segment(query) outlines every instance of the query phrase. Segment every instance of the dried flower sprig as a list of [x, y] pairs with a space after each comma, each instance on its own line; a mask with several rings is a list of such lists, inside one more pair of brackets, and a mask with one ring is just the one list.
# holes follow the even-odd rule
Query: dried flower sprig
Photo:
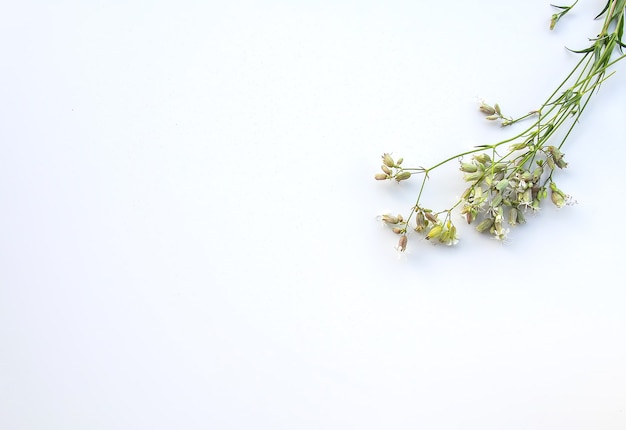
[[[588, 103], [603, 82], [616, 72], [608, 72], [609, 68], [626, 56], [622, 54], [626, 0], [609, 0], [596, 19], [604, 15], [602, 30], [596, 38], [590, 39], [593, 43], [586, 49], [569, 51], [583, 55], [580, 61], [539, 108], [517, 118], [504, 115], [499, 104], [480, 103], [479, 110], [491, 121], [499, 121], [502, 127], [508, 127], [530, 118], [535, 118], [530, 126], [511, 137], [490, 145], [482, 145], [447, 158], [429, 167], [404, 167], [402, 158], [395, 160], [388, 152], [382, 155], [381, 173], [375, 175], [375, 180], [394, 180], [399, 183], [421, 174], [422, 181], [417, 198], [406, 218], [401, 215], [382, 215], [381, 220], [392, 227], [393, 232], [400, 235], [397, 250], [405, 252], [408, 240], [407, 235], [410, 230], [425, 234], [425, 239], [451, 245], [457, 243], [457, 231], [452, 220], [452, 211], [458, 208], [468, 224], [476, 223], [476, 231], [491, 233], [496, 239], [505, 240], [510, 227], [527, 222], [525, 213], [537, 211], [548, 196], [554, 205], [559, 208], [572, 202], [571, 197], [558, 188], [554, 180], [554, 172], [567, 167], [562, 148]], [[459, 199], [446, 209], [436, 212], [424, 206], [420, 200], [431, 172], [456, 159], [459, 163], [467, 187]], [[551, 17], [550, 30], [576, 3], [569, 6], [553, 6], [560, 10]]]

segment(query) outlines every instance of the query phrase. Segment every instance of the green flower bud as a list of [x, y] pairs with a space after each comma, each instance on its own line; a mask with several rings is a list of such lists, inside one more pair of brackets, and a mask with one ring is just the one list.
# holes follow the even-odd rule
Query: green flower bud
[[502, 203], [503, 198], [501, 193], [497, 193], [492, 199], [491, 204], [492, 207], [499, 207]]
[[476, 230], [479, 232], [483, 232], [492, 227], [495, 221], [491, 218], [487, 218], [482, 221], [476, 226]]
[[491, 161], [490, 155], [483, 153], [472, 156], [474, 157], [473, 158], [473, 159], [480, 163], [484, 163], [483, 164], [487, 163]]
[[515, 208], [510, 208], [509, 213], [508, 219], [508, 223], [513, 226], [517, 224], [517, 222], [518, 210]]
[[389, 167], [394, 167], [395, 165], [395, 163], [392, 157], [388, 153], [384, 153], [382, 157], [383, 161], [384, 164]]
[[437, 238], [442, 234], [443, 230], [443, 228], [441, 224], [436, 224], [438, 225], [433, 226], [426, 237], [427, 241], [432, 239]]
[[564, 192], [557, 188], [557, 186], [553, 183], [551, 183], [550, 186], [552, 192], [551, 193], [551, 199], [554, 204], [559, 208], [560, 208], [565, 205], [567, 196]]
[[525, 149], [527, 145], [526, 143], [518, 143], [510, 146], [509, 149], [511, 151], [515, 151]]
[[403, 171], [397, 174], [396, 173], [395, 180], [398, 182], [409, 179], [411, 177], [411, 173], [407, 171]]
[[478, 166], [476, 164], [470, 163], [461, 163], [460, 171], [468, 173], [473, 173], [477, 171], [478, 170]]
[[507, 165], [506, 163], [495, 163], [491, 168], [494, 172], [499, 173], [506, 171]]
[[463, 177], [466, 182], [474, 182], [479, 180], [484, 176], [484, 172], [480, 171], [476, 171], [476, 172], [465, 174]]
[[508, 187], [509, 183], [510, 182], [506, 179], [501, 179], [496, 185], [496, 189], [501, 192], [502, 191]]
[[518, 208], [517, 211], [517, 223], [520, 224], [525, 224], [526, 222], [525, 215], [524, 217], [523, 211]]

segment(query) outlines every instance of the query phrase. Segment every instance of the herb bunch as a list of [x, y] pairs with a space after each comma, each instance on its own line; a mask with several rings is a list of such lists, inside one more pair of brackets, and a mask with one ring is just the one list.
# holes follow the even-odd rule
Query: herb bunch
[[[608, 69], [626, 56], [621, 51], [626, 46], [623, 41], [626, 0], [609, 0], [596, 18], [604, 17], [604, 22], [600, 33], [585, 50], [569, 50], [581, 55], [581, 59], [540, 107], [518, 118], [503, 115], [500, 105], [481, 103], [479, 108], [489, 121], [499, 121], [502, 127], [509, 127], [525, 120], [533, 122], [526, 128], [513, 136], [491, 145], [482, 145], [447, 158], [429, 167], [404, 167], [402, 158], [396, 160], [388, 153], [383, 154], [381, 172], [375, 175], [376, 180], [391, 180], [400, 183], [422, 174], [422, 181], [416, 200], [407, 216], [384, 214], [379, 219], [400, 236], [397, 250], [406, 251], [409, 230], [424, 234], [426, 239], [452, 245], [457, 242], [457, 230], [452, 219], [452, 212], [458, 208], [468, 224], [475, 224], [476, 231], [489, 233], [499, 240], [505, 240], [510, 226], [526, 223], [526, 213], [537, 211], [544, 200], [549, 199], [559, 208], [572, 202], [572, 198], [559, 188], [554, 180], [555, 172], [568, 166], [561, 149], [589, 102], [604, 81], [614, 74]], [[434, 170], [452, 161], [458, 161], [467, 187], [459, 199], [446, 209], [434, 211], [426, 207], [421, 200], [427, 181]], [[550, 30], [576, 3], [569, 6], [553, 6], [560, 10], [551, 17]]]

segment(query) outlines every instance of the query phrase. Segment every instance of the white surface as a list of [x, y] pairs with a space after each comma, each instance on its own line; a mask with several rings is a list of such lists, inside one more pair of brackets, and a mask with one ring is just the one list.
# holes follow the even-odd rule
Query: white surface
[[[576, 198], [578, 205], [557, 211], [548, 207], [512, 233], [504, 246], [464, 228], [460, 245], [452, 249], [413, 239], [408, 256], [399, 260], [393, 247], [398, 239], [374, 220], [383, 209], [406, 213], [418, 184], [380, 184], [372, 179], [384, 151], [404, 156], [407, 163], [427, 164], [476, 144], [493, 142], [506, 132], [484, 123], [475, 109], [478, 98], [496, 101], [514, 115], [538, 105], [577, 59], [562, 46], [583, 47], [601, 25], [590, 20], [605, 2], [583, 1], [553, 34], [546, 29], [551, 10], [547, 0], [520, 2], [334, 2], [238, 1], [226, 2], [12, 2], [1, 15], [0, 160], [0, 427], [7, 429], [569, 429], [626, 429], [626, 291], [623, 280], [623, 162], [624, 66], [602, 89], [565, 149], [569, 167], [558, 179], [559, 186]], [[434, 175], [430, 200], [448, 201], [463, 190], [460, 179]]]

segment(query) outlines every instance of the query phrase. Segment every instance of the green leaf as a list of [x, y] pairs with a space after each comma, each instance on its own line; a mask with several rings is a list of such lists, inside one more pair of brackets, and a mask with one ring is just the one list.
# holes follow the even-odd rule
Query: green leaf
[[610, 4], [610, 0], [609, 0], [602, 10], [594, 19], [597, 19], [605, 13], [608, 9]]
[[591, 47], [581, 50], [574, 50], [566, 47], [568, 50], [574, 53], [588, 53], [594, 50], [595, 48], [595, 46], [591, 46]]

